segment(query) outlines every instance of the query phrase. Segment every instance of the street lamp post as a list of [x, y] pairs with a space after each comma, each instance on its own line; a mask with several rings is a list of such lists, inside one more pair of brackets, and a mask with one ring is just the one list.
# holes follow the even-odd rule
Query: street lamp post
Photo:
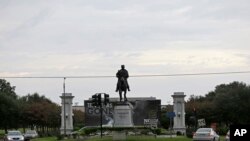
[[64, 112], [63, 111], [64, 115], [63, 114], [64, 118], [63, 117], [64, 120], [64, 136], [66, 136], [66, 109], [65, 104], [66, 106], [65, 101], [66, 103], [65, 96], [65, 83], [66, 77], [64, 77], [63, 88], [63, 99], [64, 103], [63, 101], [64, 110], [63, 108]]

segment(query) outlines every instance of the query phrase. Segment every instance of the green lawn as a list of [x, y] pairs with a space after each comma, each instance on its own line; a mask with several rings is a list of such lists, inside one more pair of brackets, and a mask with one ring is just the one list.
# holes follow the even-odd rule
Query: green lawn
[[43, 137], [45, 138], [40, 138], [32, 139], [32, 141], [57, 141], [57, 138], [55, 137]]
[[[178, 136], [174, 138], [155, 138], [152, 136], [128, 136], [127, 139], [127, 141], [192, 141], [192, 139], [190, 138], [185, 137], [181, 136]], [[104, 138], [96, 137], [92, 137], [86, 140], [83, 141], [112, 141], [112, 137], [102, 137]], [[45, 138], [40, 138], [34, 139], [31, 141], [57, 141], [57, 138], [55, 137], [47, 137]], [[66, 139], [63, 141], [80, 141], [80, 139], [76, 140], [72, 139]], [[221, 141], [224, 141], [224, 136], [221, 136]]]
[[[172, 141], [192, 141], [192, 139], [184, 137], [168, 138], [155, 138], [151, 136], [129, 136], [128, 138], [127, 136], [127, 141], [167, 141], [165, 140]], [[102, 137], [104, 138], [96, 137], [92, 137], [84, 141], [112, 141], [112, 137]], [[46, 138], [40, 138], [34, 139], [31, 141], [55, 141], [58, 139], [55, 137], [48, 137]], [[66, 139], [68, 140], [63, 140], [66, 141], [75, 141], [72, 139]], [[78, 141], [80, 140], [75, 140]]]
[[[168, 138], [156, 138], [149, 136], [129, 136], [127, 139], [127, 141], [192, 141], [192, 139], [184, 137]], [[112, 139], [112, 137], [106, 137], [102, 139], [100, 137], [96, 138], [89, 139], [86, 141], [111, 141]]]

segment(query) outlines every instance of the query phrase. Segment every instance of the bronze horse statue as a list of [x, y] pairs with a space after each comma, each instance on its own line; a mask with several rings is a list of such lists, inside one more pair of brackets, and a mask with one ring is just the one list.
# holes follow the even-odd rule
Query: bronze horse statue
[[127, 90], [128, 88], [127, 83], [124, 77], [121, 77], [120, 81], [118, 85], [118, 89], [120, 98], [120, 103], [122, 100], [122, 92], [124, 92], [124, 101], [127, 101], [127, 97], [126, 96]]

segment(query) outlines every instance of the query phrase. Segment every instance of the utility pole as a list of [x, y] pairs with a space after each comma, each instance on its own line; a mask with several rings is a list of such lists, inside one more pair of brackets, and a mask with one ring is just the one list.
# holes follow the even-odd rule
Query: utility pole
[[64, 116], [63, 114], [64, 118], [64, 136], [66, 136], [66, 109], [65, 105], [66, 107], [65, 100], [66, 102], [65, 97], [65, 83], [66, 77], [64, 77], [63, 88], [63, 99], [64, 103], [63, 101], [64, 110], [63, 108], [64, 112]]
[[98, 101], [100, 102], [98, 102], [100, 106], [100, 117], [101, 131], [101, 139], [103, 135], [102, 132], [103, 128], [102, 130], [102, 118], [103, 114], [102, 103], [101, 99], [102, 97], [100, 93], [98, 96]]

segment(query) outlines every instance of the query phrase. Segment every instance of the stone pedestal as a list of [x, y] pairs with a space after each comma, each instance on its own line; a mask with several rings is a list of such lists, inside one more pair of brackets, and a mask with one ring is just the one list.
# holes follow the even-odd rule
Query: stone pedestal
[[120, 103], [115, 105], [114, 108], [114, 127], [132, 127], [134, 126], [133, 119], [133, 108], [131, 104], [127, 102], [128, 103]]
[[173, 111], [174, 111], [176, 116], [174, 118], [174, 123], [173, 130], [177, 132], [179, 131], [180, 132], [183, 134], [186, 134], [185, 117], [185, 102], [184, 98], [186, 95], [185, 96], [183, 92], [175, 92], [173, 96], [172, 94], [173, 100], [174, 98], [173, 107], [174, 108]]
[[60, 133], [63, 134], [69, 135], [73, 130], [73, 118], [72, 103], [73, 105], [72, 101], [74, 97], [71, 93], [63, 93], [60, 97], [62, 101], [61, 112], [61, 124]]

